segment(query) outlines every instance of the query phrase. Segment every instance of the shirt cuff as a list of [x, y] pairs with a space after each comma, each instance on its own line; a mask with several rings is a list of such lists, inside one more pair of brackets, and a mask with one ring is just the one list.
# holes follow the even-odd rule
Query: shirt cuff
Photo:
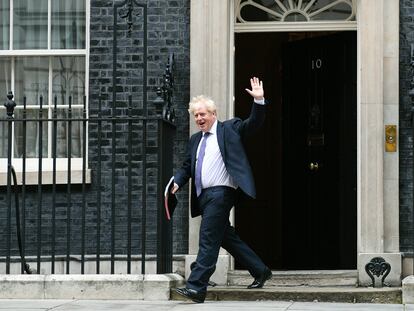
[[264, 98], [260, 100], [254, 99], [254, 101], [255, 103], [261, 105], [265, 105], [265, 99]]

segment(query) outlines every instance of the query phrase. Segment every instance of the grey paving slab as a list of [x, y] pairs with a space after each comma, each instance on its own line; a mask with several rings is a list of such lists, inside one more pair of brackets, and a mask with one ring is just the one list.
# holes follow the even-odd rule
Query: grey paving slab
[[[257, 306], [263, 308], [275, 308], [273, 307], [282, 308], [286, 308], [290, 307], [293, 303], [294, 302], [284, 301], [212, 301], [208, 300], [203, 303], [204, 304], [199, 304], [199, 305], [201, 309], [204, 305], [206, 309], [207, 308], [213, 306], [223, 308], [242, 308], [245, 306]], [[176, 301], [177, 305], [186, 304], [192, 304], [191, 302], [187, 303], [188, 302], [180, 302]]]
[[78, 300], [67, 304], [62, 305], [51, 310], [52, 311], [81, 311], [92, 310], [97, 311], [118, 310], [127, 311], [131, 310], [140, 311], [165, 311], [172, 310], [177, 303], [167, 301], [163, 302], [157, 302], [133, 300], [121, 300], [117, 301], [113, 300]]
[[48, 309], [67, 303], [74, 301], [72, 300], [49, 300], [41, 299], [43, 300], [19, 299], [0, 299], [0, 310], [40, 310]]
[[303, 302], [263, 301], [207, 301], [203, 304], [195, 304], [190, 302], [176, 301], [152, 301], [130, 300], [21, 300], [23, 299], [9, 300], [4, 299], [0, 301], [0, 311], [4, 310], [15, 311], [103, 311], [111, 310], [128, 311], [132, 310], [137, 311], [239, 311], [414, 311], [414, 305], [409, 305], [405, 306], [396, 304], [359, 304], [337, 303]]
[[251, 301], [237, 302], [221, 301], [215, 302], [211, 301], [207, 301], [203, 304], [195, 304], [183, 302], [177, 304], [172, 310], [175, 311], [188, 311], [192, 310], [203, 311], [253, 311], [283, 311], [287, 310], [292, 304], [292, 302], [284, 302], [270, 301], [266, 302], [258, 301], [257, 302]]
[[404, 311], [404, 306], [399, 304], [362, 304], [357, 303], [353, 304], [349, 303], [333, 303], [311, 302], [296, 302], [286, 310], [291, 311], [333, 311], [331, 310], [338, 311], [371, 311]]
[[285, 302], [214, 302], [208, 301], [203, 304], [196, 304], [189, 302], [171, 302], [173, 301], [161, 302], [133, 301], [86, 301], [81, 300], [68, 303], [52, 309], [53, 311], [84, 310], [104, 311], [109, 310], [119, 310], [152, 311], [188, 311], [192, 310], [203, 311], [233, 311], [231, 310], [246, 311], [256, 310], [259, 311], [285, 311], [293, 303]]

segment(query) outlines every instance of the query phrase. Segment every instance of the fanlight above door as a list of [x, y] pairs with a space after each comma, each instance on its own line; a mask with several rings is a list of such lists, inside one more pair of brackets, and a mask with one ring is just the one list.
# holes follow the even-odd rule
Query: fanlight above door
[[269, 21], [270, 22], [299, 22], [322, 21], [354, 21], [356, 14], [356, 0], [236, 0], [235, 11], [236, 23], [261, 22]]

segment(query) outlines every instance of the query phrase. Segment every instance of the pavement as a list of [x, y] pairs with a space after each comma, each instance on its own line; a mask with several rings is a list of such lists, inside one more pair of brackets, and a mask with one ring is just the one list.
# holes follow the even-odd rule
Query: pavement
[[171, 301], [153, 301], [131, 300], [58, 300], [46, 299], [40, 300], [24, 299], [0, 299], [0, 311], [4, 310], [13, 311], [39, 311], [44, 310], [63, 311], [97, 311], [116, 310], [122, 311], [126, 310], [143, 311], [211, 311], [315, 311], [348, 311], [352, 310], [359, 311], [414, 311], [414, 305], [388, 304], [366, 304], [307, 302], [256, 301], [207, 301], [202, 304], [196, 304], [191, 302]]

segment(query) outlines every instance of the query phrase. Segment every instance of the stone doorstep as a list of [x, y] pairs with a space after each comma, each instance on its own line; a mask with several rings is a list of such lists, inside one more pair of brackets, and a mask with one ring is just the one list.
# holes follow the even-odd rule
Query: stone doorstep
[[[286, 271], [272, 270], [273, 275], [271, 279], [266, 282], [266, 287], [275, 286], [283, 287], [286, 286], [313, 286], [317, 287], [322, 286], [322, 287], [333, 286], [351, 286], [356, 287], [358, 283], [358, 274], [357, 270], [297, 270], [299, 271], [291, 270]], [[247, 286], [252, 282], [252, 278], [248, 271], [242, 270], [236, 270], [228, 272], [228, 285], [233, 286]]]
[[[262, 300], [311, 302], [315, 301], [322, 302], [366, 303], [389, 303], [398, 304], [402, 302], [402, 291], [401, 287], [385, 288], [325, 287], [310, 287], [306, 286], [290, 287], [268, 287], [260, 289], [251, 290], [244, 287], [229, 286], [227, 287], [217, 287], [208, 289], [206, 300], [223, 301], [253, 301]], [[172, 288], [171, 293], [171, 300], [184, 300], [184, 298], [178, 294]]]
[[170, 300], [170, 289], [181, 286], [184, 282], [184, 278], [177, 274], [163, 274], [129, 275], [122, 274], [112, 275], [75, 275], [0, 275], [0, 299], [124, 299], [147, 300]]

